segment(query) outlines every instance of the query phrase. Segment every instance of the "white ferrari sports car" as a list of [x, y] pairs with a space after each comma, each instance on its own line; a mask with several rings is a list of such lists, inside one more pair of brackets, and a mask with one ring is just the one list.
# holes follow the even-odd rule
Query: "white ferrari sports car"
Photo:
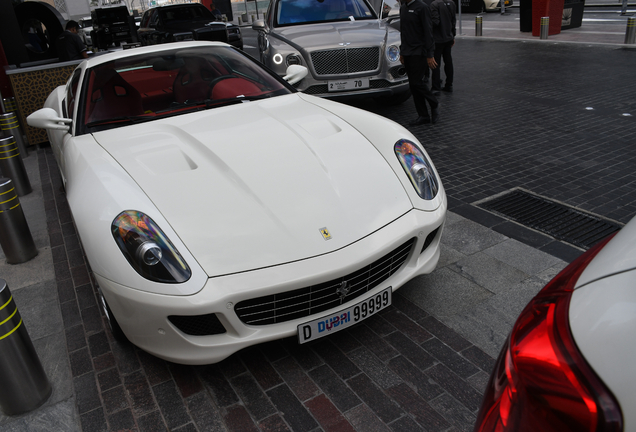
[[163, 359], [184, 364], [214, 363], [249, 345], [296, 335], [302, 344], [353, 325], [392, 304], [392, 292], [417, 275], [431, 272], [436, 267], [448, 200], [437, 173], [422, 144], [403, 126], [365, 111], [297, 92], [290, 84], [308, 72], [304, 66], [292, 65], [282, 79], [237, 49], [221, 42], [181, 42], [132, 49], [91, 58], [78, 65], [66, 84], [53, 91], [41, 109], [28, 116], [28, 125], [46, 129], [66, 190], [67, 197], [81, 241], [99, 287], [102, 303], [114, 335], [126, 338], [139, 347]]

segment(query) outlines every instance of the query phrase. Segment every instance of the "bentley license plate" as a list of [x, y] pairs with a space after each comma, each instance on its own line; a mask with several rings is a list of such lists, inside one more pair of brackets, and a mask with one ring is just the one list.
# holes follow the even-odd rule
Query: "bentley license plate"
[[313, 321], [302, 324], [297, 327], [299, 343], [302, 344], [342, 330], [355, 324], [375, 314], [391, 305], [392, 295], [392, 288], [390, 286], [376, 295], [346, 309]]
[[369, 77], [365, 78], [361, 78], [345, 80], [332, 81], [328, 81], [328, 92], [337, 91], [356, 90], [369, 88]]

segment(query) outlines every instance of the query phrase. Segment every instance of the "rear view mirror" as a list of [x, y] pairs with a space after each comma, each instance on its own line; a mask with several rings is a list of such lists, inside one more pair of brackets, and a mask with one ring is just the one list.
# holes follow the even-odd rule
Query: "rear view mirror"
[[56, 130], [69, 131], [69, 124], [72, 123], [72, 119], [60, 118], [55, 110], [48, 108], [43, 108], [34, 112], [27, 117], [27, 124], [33, 127]]
[[308, 70], [305, 66], [299, 65], [290, 65], [286, 71], [286, 75], [282, 78], [292, 85], [297, 83], [301, 81], [308, 74]]

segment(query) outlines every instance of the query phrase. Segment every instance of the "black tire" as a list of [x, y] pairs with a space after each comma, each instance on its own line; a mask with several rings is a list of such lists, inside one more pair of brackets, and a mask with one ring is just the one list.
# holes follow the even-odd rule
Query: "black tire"
[[375, 101], [379, 104], [390, 106], [393, 106], [401, 104], [410, 98], [411, 94], [409, 90], [401, 93], [389, 96], [385, 96], [374, 98]]
[[128, 340], [118, 323], [111, 310], [107, 302], [102, 293], [101, 288], [98, 288], [99, 298], [100, 303], [105, 316], [106, 316], [109, 327], [114, 339], [120, 342], [128, 342]]

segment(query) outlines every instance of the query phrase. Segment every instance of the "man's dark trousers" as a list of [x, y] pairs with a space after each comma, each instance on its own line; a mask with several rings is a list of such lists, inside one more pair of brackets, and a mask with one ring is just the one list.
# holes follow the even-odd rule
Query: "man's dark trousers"
[[[454, 41], [451, 41], [435, 44], [435, 48], [434, 57], [438, 65], [442, 65], [440, 61], [443, 57], [444, 68], [445, 76], [446, 74], [445, 88], [449, 89], [452, 88], [453, 82], [453, 67], [451, 51]], [[442, 82], [440, 68], [439, 66], [432, 71], [432, 88], [440, 91]]]
[[426, 104], [427, 100], [432, 110], [438, 108], [438, 100], [432, 93], [424, 79], [428, 66], [426, 57], [422, 55], [414, 55], [412, 56], [403, 56], [404, 63], [409, 81], [409, 85], [414, 101], [418, 116], [425, 118], [430, 118]]

